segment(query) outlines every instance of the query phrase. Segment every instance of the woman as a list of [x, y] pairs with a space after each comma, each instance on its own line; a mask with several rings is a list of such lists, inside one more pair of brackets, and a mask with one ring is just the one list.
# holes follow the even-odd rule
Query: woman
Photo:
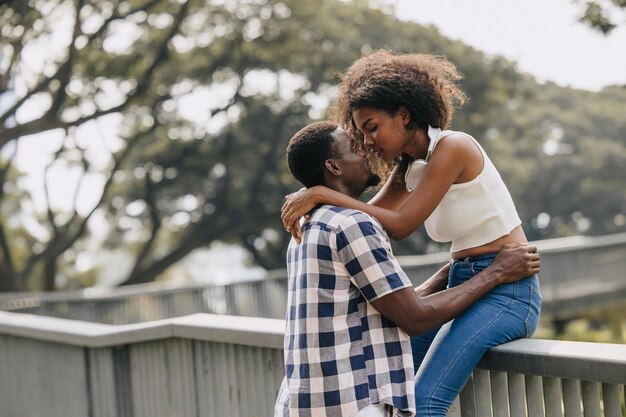
[[[432, 240], [451, 243], [450, 287], [461, 284], [491, 264], [498, 250], [506, 243], [527, 241], [511, 197], [499, 174], [478, 142], [465, 133], [441, 130], [449, 125], [456, 106], [464, 103], [465, 95], [457, 83], [461, 76], [453, 64], [443, 58], [419, 54], [397, 55], [384, 51], [377, 51], [357, 60], [341, 77], [336, 111], [340, 122], [368, 149], [373, 158], [391, 171], [385, 185], [368, 204], [322, 187], [315, 187], [289, 195], [282, 209], [283, 224], [299, 240], [299, 218], [317, 205], [324, 203], [361, 210], [377, 218], [393, 239], [403, 239], [423, 224]], [[450, 405], [485, 352], [492, 347], [516, 339], [531, 336], [537, 326], [541, 301], [537, 276], [533, 275], [515, 284], [499, 286], [460, 317], [433, 331], [412, 340], [416, 373], [417, 416], [445, 416]]]

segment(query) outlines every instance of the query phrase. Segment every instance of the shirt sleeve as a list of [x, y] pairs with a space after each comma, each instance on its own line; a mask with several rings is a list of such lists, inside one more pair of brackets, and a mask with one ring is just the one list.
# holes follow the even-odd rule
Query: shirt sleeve
[[289, 415], [289, 393], [287, 385], [287, 379], [288, 378], [284, 377], [280, 387], [278, 395], [275, 403], [274, 412], [274, 417], [283, 417]]
[[363, 213], [358, 213], [343, 220], [337, 229], [336, 240], [338, 258], [343, 263], [352, 282], [369, 302], [373, 301], [394, 291], [412, 286], [411, 282], [401, 268], [393, 254], [386, 234], [378, 224], [370, 217]]

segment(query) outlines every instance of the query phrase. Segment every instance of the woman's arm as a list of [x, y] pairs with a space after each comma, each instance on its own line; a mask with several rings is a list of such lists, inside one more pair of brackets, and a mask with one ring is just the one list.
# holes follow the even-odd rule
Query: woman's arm
[[[318, 204], [329, 204], [359, 210], [371, 215], [379, 221], [391, 237], [396, 240], [401, 240], [417, 229], [427, 219], [437, 206], [453, 183], [462, 175], [468, 165], [475, 164], [475, 145], [471, 143], [469, 148], [465, 142], [465, 137], [461, 135], [451, 135], [440, 140], [436, 150], [432, 155], [423, 177], [416, 188], [396, 210], [377, 206], [366, 203], [325, 187], [317, 186], [290, 196], [283, 206], [281, 215], [285, 228], [293, 233], [300, 218]], [[299, 226], [294, 236], [299, 242]]]
[[415, 292], [418, 297], [424, 297], [438, 292], [446, 289], [449, 281], [449, 274], [451, 263], [449, 262], [444, 265], [434, 274], [421, 284], [414, 288]]
[[[281, 209], [281, 216], [285, 229], [292, 234], [298, 243], [301, 241], [300, 224], [298, 220], [289, 225], [291, 217], [299, 219], [298, 213], [303, 213], [306, 218], [306, 214], [317, 205], [316, 200], [320, 200], [320, 203], [332, 204], [334, 191], [324, 186], [316, 186], [318, 187], [302, 188], [296, 192], [286, 196], [286, 201]], [[398, 210], [411, 193], [406, 190], [406, 185], [404, 179], [404, 171], [398, 164], [393, 170], [389, 177], [383, 186], [367, 204], [391, 210]], [[343, 194], [336, 193], [336, 196], [340, 199]], [[350, 208], [350, 203], [343, 206]]]
[[406, 200], [410, 194], [406, 189], [406, 185], [404, 179], [404, 171], [399, 163], [393, 170], [384, 185], [368, 203], [368, 204], [392, 210], [398, 210], [400, 207]]

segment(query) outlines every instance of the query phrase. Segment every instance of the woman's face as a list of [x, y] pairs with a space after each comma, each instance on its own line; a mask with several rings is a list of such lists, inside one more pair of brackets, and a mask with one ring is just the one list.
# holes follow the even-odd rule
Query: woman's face
[[395, 115], [391, 115], [385, 111], [371, 107], [363, 107], [353, 111], [353, 120], [357, 129], [364, 135], [364, 145], [370, 148], [377, 157], [387, 162], [391, 161], [402, 153], [407, 145], [407, 140], [408, 136], [406, 126], [410, 120], [407, 111], [402, 108], [395, 113]]

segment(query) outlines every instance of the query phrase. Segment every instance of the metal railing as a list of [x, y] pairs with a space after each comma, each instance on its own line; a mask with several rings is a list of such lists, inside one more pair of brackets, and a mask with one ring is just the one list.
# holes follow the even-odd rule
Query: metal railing
[[[283, 320], [200, 314], [165, 320], [117, 326], [6, 312], [0, 312], [0, 412], [2, 417], [44, 416], [49, 417], [222, 417], [270, 417], [279, 386], [283, 376]], [[624, 409], [624, 387], [626, 383], [626, 345], [530, 340], [513, 341], [487, 352], [448, 414], [455, 417], [493, 416], [530, 417], [546, 416], [619, 417]]]
[[[209, 286], [201, 285], [178, 287], [165, 284], [147, 284], [121, 288], [90, 288], [82, 291], [55, 293], [0, 293], [0, 310], [12, 311], [113, 324], [125, 324], [176, 317], [196, 313], [226, 314], [272, 318], [283, 318], [286, 310], [286, 270], [270, 271], [265, 279], [233, 283], [222, 286]], [[580, 236], [534, 242], [542, 252], [542, 270], [540, 277], [544, 302], [542, 316], [559, 319], [575, 317], [591, 310], [626, 304], [626, 233], [594, 237]], [[450, 258], [448, 253], [433, 254], [397, 258], [415, 285], [419, 284]]]

